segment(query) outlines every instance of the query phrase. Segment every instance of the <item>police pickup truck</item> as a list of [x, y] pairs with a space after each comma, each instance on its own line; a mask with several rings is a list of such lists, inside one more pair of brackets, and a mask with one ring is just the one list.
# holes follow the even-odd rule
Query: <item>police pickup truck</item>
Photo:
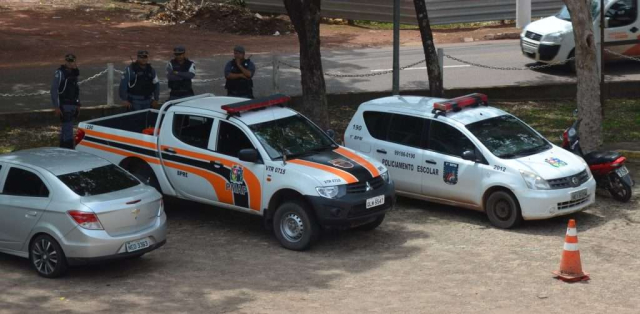
[[263, 216], [268, 227], [273, 227], [278, 241], [286, 248], [299, 251], [308, 248], [319, 235], [321, 227], [356, 227], [371, 231], [381, 224], [387, 211], [392, 208], [395, 201], [394, 183], [390, 180], [386, 167], [370, 158], [338, 145], [324, 132], [304, 116], [291, 109], [282, 107], [291, 98], [278, 94], [264, 99], [253, 100], [231, 97], [216, 97], [210, 93], [167, 102], [158, 110], [152, 109], [121, 114], [80, 123], [76, 139], [76, 149], [97, 155], [121, 166], [143, 181], [167, 195]]
[[449, 100], [433, 98], [396, 96], [373, 100], [360, 105], [345, 133], [345, 145], [376, 159], [388, 167], [400, 195], [484, 211], [493, 225], [502, 228], [512, 228], [522, 220], [542, 219], [581, 211], [595, 201], [595, 180], [583, 159], [551, 143], [529, 126], [511, 114], [489, 106], [487, 96], [479, 93]]

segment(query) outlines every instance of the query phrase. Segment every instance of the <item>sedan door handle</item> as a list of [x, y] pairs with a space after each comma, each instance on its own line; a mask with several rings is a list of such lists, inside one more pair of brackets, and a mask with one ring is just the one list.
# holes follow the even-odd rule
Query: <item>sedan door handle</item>
[[378, 153], [387, 154], [387, 151], [383, 149], [378, 149], [376, 150]]
[[164, 151], [169, 153], [176, 154], [176, 152], [173, 148], [167, 147], [166, 148], [165, 146]]
[[436, 165], [437, 163], [436, 161], [432, 160], [425, 160], [425, 162], [431, 164]]

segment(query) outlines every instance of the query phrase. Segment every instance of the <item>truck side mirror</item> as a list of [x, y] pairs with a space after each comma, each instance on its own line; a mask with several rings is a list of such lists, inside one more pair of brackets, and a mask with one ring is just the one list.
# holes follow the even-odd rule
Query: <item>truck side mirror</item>
[[475, 152], [471, 150], [467, 150], [463, 152], [462, 157], [465, 160], [476, 162], [477, 160], [477, 158]]
[[326, 130], [325, 132], [331, 139], [335, 140], [335, 131], [331, 129]]
[[257, 150], [252, 148], [247, 148], [249, 149], [244, 149], [240, 150], [238, 154], [238, 158], [242, 161], [254, 163], [258, 161], [258, 154]]

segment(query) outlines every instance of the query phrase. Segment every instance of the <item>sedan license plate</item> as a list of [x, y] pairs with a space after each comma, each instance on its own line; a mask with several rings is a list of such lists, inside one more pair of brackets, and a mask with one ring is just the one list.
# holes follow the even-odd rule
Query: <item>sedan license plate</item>
[[367, 199], [366, 202], [366, 207], [367, 209], [370, 208], [384, 204], [385, 196], [386, 195], [381, 195], [379, 196]]
[[570, 193], [571, 201], [574, 201], [582, 199], [588, 196], [588, 191], [587, 189], [583, 189], [578, 191]]
[[148, 238], [143, 239], [129, 242], [128, 242], [124, 245], [126, 245], [127, 252], [132, 252], [144, 249], [149, 247], [150, 246], [150, 242]]
[[627, 170], [626, 166], [623, 166], [615, 170], [616, 172], [621, 178], [625, 176], [629, 173], [628, 168]]

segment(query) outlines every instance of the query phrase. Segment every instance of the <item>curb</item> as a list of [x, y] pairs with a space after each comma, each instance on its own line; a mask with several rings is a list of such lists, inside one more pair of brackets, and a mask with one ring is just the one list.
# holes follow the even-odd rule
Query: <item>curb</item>
[[629, 160], [630, 160], [633, 162], [640, 162], [640, 151], [638, 151], [624, 150], [618, 149], [614, 151], [616, 151], [620, 153]]

